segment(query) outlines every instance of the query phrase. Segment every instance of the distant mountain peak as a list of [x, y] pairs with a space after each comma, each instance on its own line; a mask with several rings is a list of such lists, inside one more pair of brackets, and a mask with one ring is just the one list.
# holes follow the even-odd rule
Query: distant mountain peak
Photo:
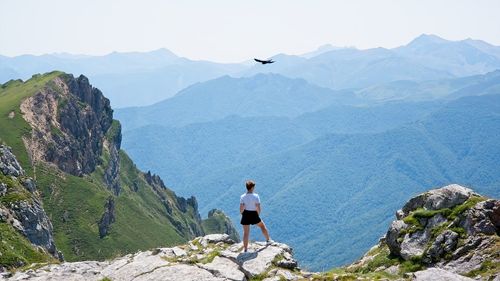
[[340, 47], [334, 46], [328, 43], [320, 46], [315, 50], [310, 52], [305, 53], [300, 55], [301, 57], [310, 58], [328, 52], [343, 49], [350, 48], [354, 48], [352, 47]]
[[436, 35], [430, 34], [421, 34], [421, 35], [417, 37], [408, 44], [408, 46], [413, 45], [432, 44], [440, 44], [449, 42], [449, 41], [440, 37]]

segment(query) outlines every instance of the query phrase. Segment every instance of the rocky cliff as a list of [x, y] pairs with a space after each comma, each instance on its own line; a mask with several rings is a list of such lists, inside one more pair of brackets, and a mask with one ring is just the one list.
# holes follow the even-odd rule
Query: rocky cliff
[[[442, 188], [429, 191], [412, 198], [401, 209], [396, 212], [396, 220], [392, 222], [385, 236], [359, 261], [347, 268], [351, 272], [376, 272], [383, 274], [404, 277], [410, 276], [409, 272], [424, 270], [413, 274], [420, 280], [472, 280], [466, 277], [482, 280], [500, 280], [500, 200], [486, 198], [461, 185], [450, 185]], [[450, 276], [455, 279], [438, 279], [439, 275]]]
[[[31, 178], [26, 176], [24, 171], [9, 147], [0, 144], [0, 223], [8, 224], [21, 234], [42, 251], [52, 255], [55, 259], [63, 260], [63, 256], [57, 249], [54, 241], [52, 224], [44, 210], [37, 190], [35, 181]], [[15, 256], [7, 257], [9, 254], [4, 251], [0, 251], [0, 267], [21, 266], [31, 261], [22, 256], [17, 260]], [[1, 233], [0, 237], [5, 244], [4, 238], [6, 233]]]
[[103, 262], [91, 261], [72, 263], [53, 264], [13, 274], [8, 273], [3, 276], [10, 280], [209, 280], [263, 280], [267, 281], [290, 280], [446, 280], [500, 280], [500, 201], [483, 197], [464, 187], [457, 185], [451, 185], [421, 194], [409, 200], [397, 214], [397, 219], [392, 223], [387, 232], [374, 247], [359, 260], [351, 265], [326, 272], [311, 273], [300, 269], [289, 246], [279, 243], [252, 242], [247, 253], [242, 252], [242, 243], [236, 244], [228, 235], [213, 234], [197, 238], [182, 246], [170, 248], [159, 248], [134, 254]]
[[[10, 204], [8, 217], [16, 215], [23, 228], [21, 232], [33, 243], [43, 247], [56, 258], [62, 257], [55, 248], [62, 252], [66, 260], [72, 261], [94, 259], [99, 260], [157, 246], [173, 246], [205, 234], [196, 199], [179, 197], [156, 175], [139, 171], [127, 154], [121, 150], [121, 125], [115, 120], [109, 102], [99, 90], [93, 87], [84, 75], [77, 77], [59, 72], [53, 72], [42, 75], [35, 75], [28, 81], [11, 81], [0, 86], [0, 142], [12, 146], [11, 154], [17, 156], [21, 164], [6, 163], [1, 167], [10, 174], [4, 177], [10, 182], [12, 176], [18, 178], [19, 186], [26, 186], [24, 191], [14, 196], [4, 184], [0, 185], [1, 200]], [[6, 263], [0, 257], [0, 264], [12, 268], [12, 263]], [[233, 227], [226, 232], [235, 232]]]

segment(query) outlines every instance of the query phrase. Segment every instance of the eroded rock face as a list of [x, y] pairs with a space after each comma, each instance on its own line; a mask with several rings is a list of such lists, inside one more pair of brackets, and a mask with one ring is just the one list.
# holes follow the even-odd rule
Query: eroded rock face
[[466, 230], [468, 235], [473, 235], [481, 233], [488, 235], [492, 235], [495, 234], [500, 235], [500, 201], [491, 199], [479, 203], [475, 206], [466, 212], [465, 217], [460, 223], [462, 227]]
[[[104, 144], [108, 151], [110, 155], [108, 164], [104, 174], [104, 181], [110, 190], [116, 195], [120, 195], [121, 188], [119, 178], [120, 165], [119, 152], [121, 137], [120, 141], [109, 142], [107, 139]], [[121, 132], [120, 135], [121, 136]]]
[[9, 147], [2, 145], [0, 145], [0, 172], [1, 172], [6, 176], [11, 176], [18, 177], [22, 175], [24, 175], [24, 171], [21, 167], [19, 163]]
[[73, 175], [79, 176], [93, 172], [99, 161], [103, 145], [104, 137], [112, 122], [112, 111], [109, 102], [98, 89], [91, 86], [86, 77], [82, 75], [77, 78], [66, 74], [55, 78], [36, 94], [24, 100], [21, 106], [23, 117], [32, 127], [32, 136], [24, 139], [27, 148], [33, 160], [52, 163], [62, 170]]
[[10, 178], [12, 187], [0, 181], [0, 196], [4, 196], [8, 193], [17, 193], [20, 199], [0, 204], [0, 220], [9, 222], [31, 242], [35, 245], [43, 247], [49, 253], [60, 260], [64, 259], [62, 255], [57, 249], [54, 242], [53, 233], [53, 228], [50, 220], [44, 210], [40, 199], [36, 191], [36, 185], [33, 179], [25, 176], [24, 172], [16, 158], [12, 153], [10, 148], [0, 144], [0, 173]]
[[405, 204], [401, 210], [397, 212], [398, 219], [407, 216], [410, 212], [415, 210], [419, 208], [423, 208], [429, 210], [436, 210], [440, 209], [449, 208], [463, 203], [474, 194], [475, 194], [472, 190], [456, 184], [452, 184], [438, 189], [431, 190], [427, 192], [421, 194], [411, 199]]
[[398, 220], [393, 221], [385, 237], [384, 241], [393, 255], [407, 261], [417, 261], [427, 267], [438, 267], [454, 273], [464, 274], [480, 269], [485, 261], [496, 262], [500, 261], [500, 236], [500, 226], [498, 218], [500, 217], [500, 200], [488, 199], [480, 196], [469, 189], [458, 185], [450, 185], [442, 188], [429, 191], [409, 200], [397, 214]]
[[[292, 278], [288, 280], [299, 280], [304, 278], [291, 254], [291, 248], [284, 244], [276, 243], [269, 245], [260, 242], [250, 244], [250, 251], [246, 253], [241, 253], [242, 243], [234, 244], [227, 234], [216, 234], [195, 239], [185, 246], [170, 248], [159, 248], [152, 251], [148, 251], [131, 254], [110, 261], [100, 262], [93, 261], [66, 263], [49, 265], [38, 269], [18, 272], [13, 276], [7, 278], [7, 280], [62, 280], [66, 281], [77, 280], [100, 280], [107, 278], [114, 280], [164, 280], [168, 281], [189, 280], [225, 281], [236, 280], [243, 281], [258, 276], [280, 280], [280, 276]], [[293, 264], [296, 266], [286, 268], [280, 267], [280, 262], [288, 265]]]
[[107, 200], [105, 206], [105, 210], [99, 222], [99, 231], [100, 239], [104, 237], [108, 234], [111, 224], [115, 222], [115, 205], [113, 197], [110, 196]]

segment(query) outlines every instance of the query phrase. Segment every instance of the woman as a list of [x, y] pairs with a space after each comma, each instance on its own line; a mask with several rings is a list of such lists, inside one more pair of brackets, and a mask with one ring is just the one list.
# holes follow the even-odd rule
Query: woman
[[261, 210], [260, 201], [259, 195], [253, 192], [255, 188], [255, 183], [249, 179], [246, 183], [247, 192], [240, 196], [240, 214], [242, 215], [241, 222], [243, 226], [244, 233], [243, 238], [244, 252], [247, 252], [250, 228], [250, 225], [255, 225], [259, 226], [262, 232], [266, 239], [268, 244], [272, 242], [269, 235], [268, 231], [264, 223], [260, 218], [260, 214]]

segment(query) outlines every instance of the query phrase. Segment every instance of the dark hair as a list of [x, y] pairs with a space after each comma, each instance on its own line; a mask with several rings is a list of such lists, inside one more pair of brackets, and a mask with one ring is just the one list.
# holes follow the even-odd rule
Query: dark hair
[[251, 180], [247, 180], [246, 183], [246, 187], [248, 191], [252, 189], [255, 185], [255, 182]]

